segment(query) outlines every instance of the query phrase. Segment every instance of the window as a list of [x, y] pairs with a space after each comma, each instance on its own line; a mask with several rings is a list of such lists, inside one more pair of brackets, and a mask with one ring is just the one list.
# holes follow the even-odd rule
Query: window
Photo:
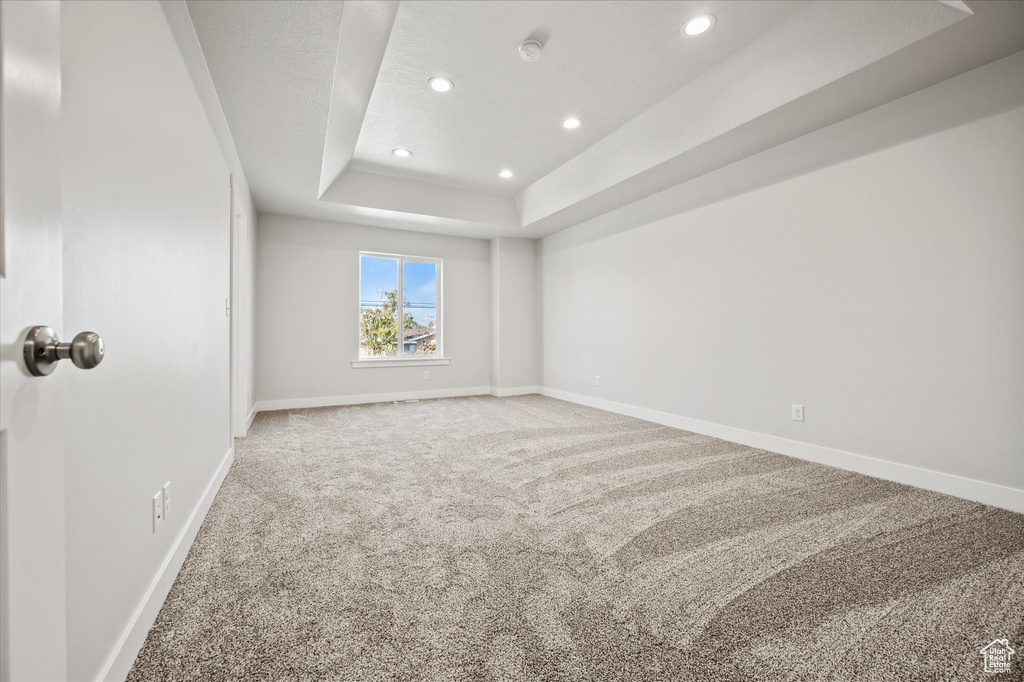
[[402, 361], [441, 359], [441, 259], [436, 259], [369, 253], [360, 253], [359, 325], [359, 361], [397, 360]]

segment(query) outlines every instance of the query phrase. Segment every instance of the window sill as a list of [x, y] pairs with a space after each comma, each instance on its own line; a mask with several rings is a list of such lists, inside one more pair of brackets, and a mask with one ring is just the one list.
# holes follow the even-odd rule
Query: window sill
[[364, 359], [356, 360], [351, 362], [352, 368], [360, 369], [388, 367], [388, 368], [399, 367], [438, 366], [445, 366], [450, 364], [450, 358], [404, 358], [402, 359]]

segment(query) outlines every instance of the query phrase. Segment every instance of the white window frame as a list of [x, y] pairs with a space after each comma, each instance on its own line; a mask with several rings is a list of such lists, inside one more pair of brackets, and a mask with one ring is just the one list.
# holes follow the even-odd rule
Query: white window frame
[[[360, 298], [362, 279], [362, 257], [394, 259], [398, 261], [398, 295], [396, 355], [391, 357], [377, 358], [366, 358], [358, 357], [351, 363], [353, 368], [426, 366], [449, 365], [451, 360], [443, 355], [443, 259], [437, 258], [367, 251], [359, 251], [358, 256], [358, 289], [356, 305], [356, 324], [357, 349], [361, 347], [359, 343], [359, 324], [361, 307]], [[405, 262], [430, 263], [436, 265], [436, 306], [435, 310], [436, 320], [436, 345], [437, 351], [434, 356], [404, 356], [404, 266]]]

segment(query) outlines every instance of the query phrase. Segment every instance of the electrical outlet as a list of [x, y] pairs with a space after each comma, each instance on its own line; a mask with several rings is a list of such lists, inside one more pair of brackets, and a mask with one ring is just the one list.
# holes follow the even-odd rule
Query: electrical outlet
[[600, 380], [600, 376], [595, 374], [594, 381], [595, 386], [600, 386], [601, 381]]
[[804, 421], [804, 405], [794, 404], [792, 406], [792, 420], [802, 422]]
[[425, 380], [429, 380], [430, 378], [430, 374], [429, 370], [425, 370], [423, 374], [424, 381]]
[[161, 490], [154, 495], [152, 499], [152, 520], [153, 532], [155, 533], [164, 520], [163, 497], [163, 491]]
[[170, 490], [171, 484], [169, 481], [164, 484], [162, 491], [163, 495], [163, 510], [165, 519], [169, 515], [171, 508], [171, 497]]

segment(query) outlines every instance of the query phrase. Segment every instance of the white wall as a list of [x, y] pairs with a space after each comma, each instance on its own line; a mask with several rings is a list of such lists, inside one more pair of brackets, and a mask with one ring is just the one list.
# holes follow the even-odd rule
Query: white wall
[[537, 272], [536, 239], [502, 238], [491, 239], [490, 246], [491, 287], [491, 365], [490, 384], [496, 394], [501, 395], [534, 391], [539, 384], [540, 372], [540, 343], [537, 319]]
[[[916, 117], [927, 119], [932, 106], [953, 106], [959, 97], [980, 113], [975, 120], [916, 139], [910, 134], [878, 151], [716, 203], [589, 242], [582, 228], [551, 236], [541, 243], [543, 385], [578, 400], [608, 401], [829, 448], [1018, 489], [1024, 488], [1024, 105], [1024, 62], [1017, 60], [986, 67], [887, 107], [840, 124], [842, 134], [888, 140]], [[806, 405], [806, 422], [790, 421], [792, 403]], [[1007, 110], [1004, 99], [1009, 91], [1017, 103]]]
[[160, 0], [160, 5], [193, 83], [196, 92], [232, 177], [233, 200], [237, 199], [247, 219], [245, 233], [242, 240], [246, 244], [247, 253], [237, 254], [232, 250], [233, 268], [238, 268], [242, 279], [236, 280], [232, 274], [232, 312], [241, 319], [237, 364], [232, 369], [240, 374], [240, 399], [234, 407], [236, 414], [232, 416], [243, 434], [246, 417], [252, 414], [256, 393], [252, 390], [255, 363], [253, 329], [255, 285], [255, 252], [257, 211], [229, 128], [192, 20], [184, 0]]
[[[94, 679], [112, 666], [111, 677], [124, 676], [162, 600], [204, 511], [203, 493], [216, 479], [230, 446], [228, 426], [229, 328], [223, 305], [229, 291], [229, 171], [160, 6], [155, 3], [73, 3], [62, 5], [63, 98], [62, 181], [64, 235], [65, 331], [94, 330], [103, 336], [107, 352], [102, 365], [86, 373], [69, 365], [58, 368], [67, 380], [66, 438], [68, 678], [78, 680]], [[151, 498], [168, 479], [172, 484], [174, 508], [157, 533], [151, 531]], [[199, 515], [190, 527], [186, 522], [195, 511]]]
[[[439, 392], [448, 395], [488, 391], [489, 381], [489, 342], [490, 295], [489, 246], [487, 241], [264, 214], [259, 215], [256, 316], [256, 388], [258, 409], [276, 409], [315, 404], [331, 404], [402, 393]], [[449, 366], [354, 369], [350, 363], [358, 357], [358, 259], [360, 250], [443, 258], [443, 352], [451, 361]], [[423, 370], [430, 370], [430, 380], [423, 380]]]

